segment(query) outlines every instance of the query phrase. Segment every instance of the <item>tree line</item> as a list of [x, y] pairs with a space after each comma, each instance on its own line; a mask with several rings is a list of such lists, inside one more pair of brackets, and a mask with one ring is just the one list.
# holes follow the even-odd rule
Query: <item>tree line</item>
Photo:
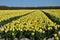
[[60, 9], [60, 6], [48, 6], [36, 7], [12, 7], [4, 6], [0, 6], [0, 10], [11, 10], [22, 9]]

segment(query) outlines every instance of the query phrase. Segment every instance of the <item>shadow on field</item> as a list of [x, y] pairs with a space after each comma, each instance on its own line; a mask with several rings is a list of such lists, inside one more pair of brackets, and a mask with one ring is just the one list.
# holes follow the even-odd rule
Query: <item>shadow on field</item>
[[42, 11], [50, 20], [59, 25], [60, 25], [60, 23], [59, 18], [57, 18], [54, 16], [49, 14], [49, 13]]
[[16, 20], [22, 17], [34, 12], [34, 11], [27, 13], [23, 15], [19, 16], [12, 17], [6, 20], [1, 21], [0, 23], [0, 27], [4, 25], [13, 21], [14, 20]]

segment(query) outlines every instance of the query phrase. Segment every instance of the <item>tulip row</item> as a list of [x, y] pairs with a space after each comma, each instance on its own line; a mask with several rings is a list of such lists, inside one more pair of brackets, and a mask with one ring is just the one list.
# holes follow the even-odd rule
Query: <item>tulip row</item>
[[12, 17], [19, 16], [27, 13], [32, 11], [34, 10], [0, 10], [0, 22], [8, 19]]

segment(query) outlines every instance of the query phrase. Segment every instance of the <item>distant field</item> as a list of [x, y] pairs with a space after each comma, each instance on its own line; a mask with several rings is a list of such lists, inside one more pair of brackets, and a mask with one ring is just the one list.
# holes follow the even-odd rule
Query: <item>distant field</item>
[[60, 24], [60, 10], [43, 10], [50, 15], [52, 20], [58, 24]]
[[46, 12], [58, 18], [60, 18], [60, 10], [43, 10]]
[[0, 21], [2, 21], [10, 18], [13, 17], [25, 14], [34, 10], [0, 10]]
[[60, 10], [56, 10], [52, 9], [54, 10], [0, 10], [0, 34], [2, 38], [11, 38], [11, 40], [12, 40], [17, 37], [17, 38], [21, 38], [26, 37], [31, 39], [32, 40], [36, 40], [34, 39], [38, 40], [42, 40], [47, 37], [48, 38], [54, 37], [55, 40], [60, 40]]

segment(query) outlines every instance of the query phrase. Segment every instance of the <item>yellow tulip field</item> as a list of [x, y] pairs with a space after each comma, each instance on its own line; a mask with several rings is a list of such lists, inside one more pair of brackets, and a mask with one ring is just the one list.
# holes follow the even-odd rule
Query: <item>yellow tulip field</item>
[[46, 39], [54, 37], [54, 40], [60, 40], [60, 10], [0, 10], [0, 32], [1, 38], [4, 38], [10, 40], [14, 40], [14, 38], [22, 38], [26, 37], [30, 39], [31, 40], [43, 40], [45, 37]]

